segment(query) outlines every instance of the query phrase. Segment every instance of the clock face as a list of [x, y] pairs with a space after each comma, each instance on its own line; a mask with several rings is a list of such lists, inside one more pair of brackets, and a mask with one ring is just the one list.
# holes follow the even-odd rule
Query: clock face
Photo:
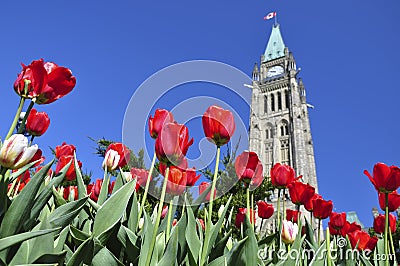
[[274, 66], [268, 70], [267, 73], [267, 77], [271, 77], [282, 74], [283, 72], [284, 74], [284, 70], [282, 66]]

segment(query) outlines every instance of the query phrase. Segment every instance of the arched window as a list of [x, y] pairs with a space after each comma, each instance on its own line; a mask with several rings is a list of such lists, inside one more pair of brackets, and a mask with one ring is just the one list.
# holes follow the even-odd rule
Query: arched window
[[289, 94], [288, 90], [285, 90], [285, 107], [288, 109], [290, 105], [289, 100]]
[[281, 92], [278, 92], [277, 97], [278, 95], [278, 110], [282, 110], [282, 97]]
[[275, 109], [275, 99], [274, 94], [271, 94], [271, 111], [273, 111], [274, 113]]
[[264, 97], [264, 113], [268, 113], [268, 99], [266, 95]]

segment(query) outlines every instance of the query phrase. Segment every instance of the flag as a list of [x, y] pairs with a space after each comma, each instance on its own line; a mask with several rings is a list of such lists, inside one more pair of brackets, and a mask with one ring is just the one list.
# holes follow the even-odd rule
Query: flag
[[264, 20], [268, 20], [271, 19], [276, 16], [276, 12], [270, 12], [270, 13], [265, 16], [264, 15]]

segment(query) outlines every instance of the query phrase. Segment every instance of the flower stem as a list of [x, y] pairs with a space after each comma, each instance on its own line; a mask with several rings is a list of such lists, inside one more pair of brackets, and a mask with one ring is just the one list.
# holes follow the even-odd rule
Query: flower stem
[[168, 165], [165, 172], [165, 176], [162, 189], [160, 201], [159, 203], [157, 215], [155, 223], [153, 230], [154, 230], [153, 233], [146, 261], [145, 265], [150, 265], [151, 260], [156, 240], [158, 230], [161, 217], [162, 210], [163, 208], [167, 185], [169, 172], [169, 167]]
[[326, 231], [326, 242], [327, 254], [327, 258], [328, 266], [331, 266], [332, 264], [332, 260], [330, 244], [330, 232], [328, 228]]
[[173, 203], [173, 199], [171, 199], [169, 205], [168, 212], [167, 225], [166, 238], [166, 242], [168, 241], [170, 233], [171, 227], [171, 223], [172, 211]]
[[320, 245], [320, 237], [321, 229], [320, 231], [321, 225], [321, 219], [318, 219], [318, 245]]
[[279, 188], [278, 190], [278, 194], [277, 209], [277, 231], [279, 230], [280, 226], [280, 192], [281, 192]]
[[389, 255], [388, 240], [388, 236], [389, 218], [388, 201], [389, 194], [387, 193], [385, 193], [385, 228], [384, 239], [384, 243], [385, 253], [388, 259], [385, 262], [386, 265], [388, 266], [389, 264]]
[[220, 158], [220, 148], [218, 145], [217, 148], [215, 167], [210, 194], [209, 208], [207, 217], [206, 221], [205, 230], [204, 244], [202, 248], [202, 252], [201, 256], [200, 265], [204, 265], [206, 263], [206, 259], [208, 251], [209, 242], [211, 237], [212, 212], [213, 203], [214, 197], [214, 193], [216, 185], [216, 181], [218, 173], [219, 162]]
[[282, 198], [283, 202], [283, 208], [282, 212], [283, 220], [287, 219], [286, 218], [285, 201], [286, 203], [285, 190], [283, 190], [283, 198], [282, 196], [283, 200]]
[[154, 151], [154, 153], [151, 165], [147, 179], [144, 193], [142, 199], [138, 215], [138, 227], [139, 223], [144, 207], [147, 197], [147, 195], [149, 187], [151, 176], [154, 169], [155, 162], [156, 158], [156, 154]]
[[210, 193], [210, 200], [209, 204], [208, 217], [207, 226], [210, 227], [212, 222], [212, 211], [214, 196], [216, 185], [216, 181], [218, 173], [219, 164], [220, 156], [220, 148], [218, 145], [217, 149], [215, 166], [211, 189]]
[[[250, 200], [251, 204], [251, 211], [252, 209], [254, 214], [254, 194], [252, 191], [251, 196], [251, 202]], [[255, 221], [253, 221], [253, 230], [255, 226]]]
[[247, 216], [250, 222], [251, 225], [252, 223], [250, 208], [250, 198], [249, 185], [246, 190], [246, 194], [247, 210]]
[[20, 115], [22, 111], [23, 105], [24, 107], [25, 98], [21, 97], [20, 100], [18, 108], [13, 121], [9, 130], [5, 138], [6, 141], [12, 134], [16, 126]]
[[18, 132], [19, 134], [24, 132], [25, 128], [25, 124], [30, 112], [33, 107], [35, 103], [35, 100], [32, 100], [29, 105], [25, 113], [24, 117], [18, 130]]
[[390, 240], [391, 250], [392, 254], [396, 254], [395, 251], [393, 239], [391, 230], [389, 230], [389, 234]]

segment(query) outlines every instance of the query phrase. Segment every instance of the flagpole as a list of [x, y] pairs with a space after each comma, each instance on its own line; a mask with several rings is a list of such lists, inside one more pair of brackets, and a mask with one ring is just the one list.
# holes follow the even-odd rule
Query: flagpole
[[275, 26], [277, 26], [277, 13], [275, 13], [275, 18], [274, 16], [275, 22]]

